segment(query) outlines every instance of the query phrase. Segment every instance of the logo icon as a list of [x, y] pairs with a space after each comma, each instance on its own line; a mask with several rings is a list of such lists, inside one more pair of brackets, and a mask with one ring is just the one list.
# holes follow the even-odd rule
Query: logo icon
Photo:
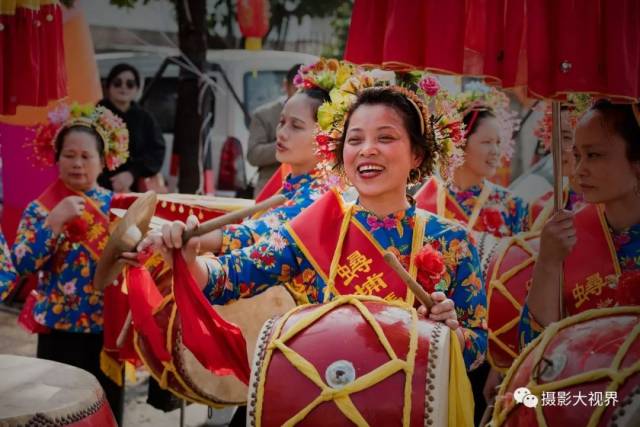
[[531, 393], [529, 389], [525, 387], [518, 387], [514, 392], [513, 396], [515, 401], [524, 405], [529, 408], [534, 408], [538, 405], [539, 401], [537, 397]]
[[538, 404], [538, 399], [535, 395], [529, 394], [524, 397], [523, 402], [524, 405], [529, 408], [535, 408]]

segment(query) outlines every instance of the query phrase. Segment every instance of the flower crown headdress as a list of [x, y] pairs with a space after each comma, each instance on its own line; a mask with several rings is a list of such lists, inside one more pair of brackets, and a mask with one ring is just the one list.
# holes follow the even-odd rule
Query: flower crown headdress
[[478, 82], [473, 82], [465, 86], [465, 91], [456, 96], [456, 100], [461, 116], [464, 117], [469, 113], [473, 114], [467, 127], [468, 131], [465, 135], [465, 139], [469, 136], [468, 133], [473, 127], [480, 112], [484, 111], [488, 111], [495, 115], [499, 127], [498, 131], [500, 143], [501, 157], [506, 160], [510, 159], [514, 152], [515, 141], [514, 136], [520, 127], [520, 121], [517, 112], [510, 109], [510, 101], [506, 94], [494, 87], [490, 87]]
[[351, 104], [355, 101], [357, 91], [364, 87], [372, 87], [375, 80], [361, 69], [351, 64], [333, 59], [326, 59], [322, 58], [317, 62], [308, 66], [301, 67], [293, 81], [294, 85], [300, 89], [312, 89], [317, 88], [326, 91], [329, 95], [330, 101], [324, 103], [319, 107], [317, 115], [316, 144], [316, 153], [319, 158], [318, 169], [327, 174], [332, 172], [335, 161], [335, 150], [341, 135], [341, 130], [344, 125], [345, 114]]
[[[562, 104], [569, 109], [569, 125], [572, 131], [576, 128], [577, 124], [580, 119], [594, 103], [594, 98], [590, 95], [586, 93], [572, 93], [567, 95], [567, 102]], [[541, 140], [546, 151], [551, 151], [553, 122], [552, 115], [552, 106], [551, 102], [545, 102], [542, 108], [543, 115], [540, 118], [534, 131], [534, 135]]]
[[96, 107], [90, 104], [82, 105], [75, 103], [70, 107], [65, 103], [48, 114], [48, 123], [39, 125], [35, 129], [35, 137], [29, 144], [33, 150], [33, 162], [45, 166], [52, 166], [55, 162], [55, 141], [62, 129], [78, 126], [91, 128], [101, 137], [104, 147], [104, 156], [106, 167], [110, 170], [114, 170], [127, 161], [128, 154], [129, 133], [125, 124], [122, 119], [103, 106]]
[[460, 148], [462, 137], [462, 121], [454, 108], [450, 108], [444, 90], [439, 98], [435, 94], [440, 91], [438, 82], [434, 80], [436, 87], [434, 92], [428, 90], [432, 95], [431, 110], [429, 106], [429, 100], [424, 89], [413, 90], [404, 86], [392, 85], [386, 80], [377, 79], [362, 70], [358, 70], [341, 85], [330, 92], [331, 101], [323, 104], [318, 110], [318, 123], [321, 130], [317, 133], [316, 140], [319, 153], [322, 157], [324, 167], [330, 169], [335, 168], [336, 152], [343, 134], [348, 112], [351, 107], [356, 101], [359, 93], [364, 90], [375, 87], [386, 87], [404, 96], [414, 108], [420, 121], [420, 130], [428, 144], [432, 145], [434, 155], [426, 165], [425, 170], [432, 170], [439, 169], [441, 174], [445, 177], [451, 177], [452, 169], [458, 165], [463, 154]]

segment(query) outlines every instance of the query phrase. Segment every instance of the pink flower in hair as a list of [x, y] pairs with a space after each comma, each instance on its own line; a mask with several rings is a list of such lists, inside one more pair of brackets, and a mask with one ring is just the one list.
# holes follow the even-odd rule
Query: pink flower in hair
[[433, 77], [429, 76], [425, 77], [419, 81], [419, 87], [424, 91], [426, 95], [430, 96], [434, 96], [439, 92], [440, 86], [438, 80]]

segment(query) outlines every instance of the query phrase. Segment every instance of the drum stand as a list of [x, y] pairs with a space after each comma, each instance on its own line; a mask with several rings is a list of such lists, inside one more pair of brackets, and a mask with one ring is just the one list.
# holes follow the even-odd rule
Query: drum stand
[[180, 427], [184, 427], [185, 425], [185, 418], [186, 404], [184, 399], [183, 398], [180, 402], [180, 418], [179, 425]]

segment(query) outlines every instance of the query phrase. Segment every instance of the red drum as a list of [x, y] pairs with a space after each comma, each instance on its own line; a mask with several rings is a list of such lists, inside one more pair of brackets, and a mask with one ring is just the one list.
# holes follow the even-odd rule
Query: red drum
[[449, 367], [449, 330], [445, 325], [418, 317], [415, 310], [401, 303], [388, 302], [375, 297], [355, 296], [343, 296], [327, 304], [299, 306], [278, 319], [271, 320], [265, 323], [259, 338], [253, 362], [248, 403], [248, 425], [259, 426], [305, 425], [309, 426], [398, 425], [430, 425], [441, 426], [447, 424]]
[[0, 425], [4, 427], [31, 426], [118, 427], [101, 386], [93, 375], [81, 369], [68, 365], [47, 360], [11, 355], [0, 355]]
[[527, 233], [510, 238], [496, 252], [488, 266], [485, 279], [487, 289], [489, 338], [488, 343], [487, 359], [493, 367], [501, 371], [508, 369], [519, 352], [518, 326], [522, 308], [531, 284], [533, 269], [539, 249], [539, 233]]
[[492, 426], [546, 426], [550, 427], [587, 426], [637, 426], [640, 413], [640, 306], [589, 310], [555, 323], [550, 326], [524, 350], [507, 373], [499, 392], [494, 410]]
[[[171, 349], [171, 360], [165, 363], [153, 352], [152, 348], [143, 336], [134, 331], [134, 345], [138, 354], [153, 377], [157, 380], [161, 387], [186, 400], [211, 406], [218, 406], [230, 404], [238, 405], [246, 403], [247, 393], [247, 386], [233, 375], [218, 376], [206, 369], [182, 343], [179, 315], [172, 294], [168, 294], [154, 315], [155, 320], [164, 333], [166, 346]], [[272, 317], [284, 314], [296, 305], [284, 287], [278, 286], [271, 288], [257, 296], [222, 306], [214, 306], [220, 315], [226, 320], [235, 324], [240, 328], [246, 340], [249, 359], [253, 356], [256, 341], [263, 323]], [[157, 285], [161, 288], [170, 289], [170, 285], [161, 282]], [[173, 276], [168, 275], [168, 281]]]

